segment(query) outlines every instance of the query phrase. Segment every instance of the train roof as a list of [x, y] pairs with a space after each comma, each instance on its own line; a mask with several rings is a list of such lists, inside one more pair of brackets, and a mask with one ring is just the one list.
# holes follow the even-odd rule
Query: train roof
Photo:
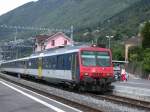
[[[38, 52], [34, 53], [31, 55], [30, 56], [18, 59], [16, 59], [8, 61], [2, 62], [3, 63], [12, 62], [16, 61], [20, 61], [27, 60], [31, 58], [35, 58], [47, 56], [57, 55], [62, 54], [71, 53], [78, 52], [80, 48], [81, 49], [95, 49], [95, 47], [91, 47], [91, 45], [89, 44], [83, 44], [85, 45], [82, 44], [80, 45], [73, 45], [63, 46], [59, 46], [59, 47], [46, 50], [42, 51], [43, 52]], [[109, 49], [103, 48], [100, 49], [107, 50]]]
[[53, 55], [60, 54], [71, 53], [79, 51], [80, 48], [87, 47], [91, 47], [88, 45], [78, 45], [80, 46], [74, 45], [70, 45], [68, 46], [60, 46], [56, 48], [53, 48], [45, 50], [41, 52], [37, 52], [32, 54], [31, 57], [39, 57]]
[[94, 50], [100, 49], [103, 50], [108, 50], [108, 51], [110, 50], [106, 48], [94, 47], [90, 46], [92, 45], [84, 44], [85, 45], [82, 44], [80, 45], [73, 45], [65, 46], [61, 46], [57, 48], [54, 48], [50, 49], [40, 52], [35, 53], [30, 56], [30, 58], [34, 58], [38, 57], [49, 56], [62, 54], [71, 53], [77, 52], [80, 50], [78, 49], [89, 50], [89, 49]]
[[41, 52], [36, 52], [27, 57], [16, 59], [11, 60], [7, 61], [3, 61], [2, 63], [6, 63], [10, 62], [19, 61], [27, 60], [31, 58], [43, 57], [46, 56], [55, 55], [69, 53], [78, 52], [80, 48], [87, 47], [89, 47], [89, 45], [74, 45], [76, 46], [72, 45], [74, 46], [71, 45], [69, 46], [60, 46], [56, 48], [52, 48], [47, 50], [45, 50]]

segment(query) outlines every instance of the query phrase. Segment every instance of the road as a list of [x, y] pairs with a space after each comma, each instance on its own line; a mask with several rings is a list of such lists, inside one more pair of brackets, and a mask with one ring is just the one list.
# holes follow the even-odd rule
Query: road
[[34, 92], [8, 82], [1, 79], [0, 80], [0, 112], [81, 112], [81, 111], [75, 108], [69, 106], [65, 104], [61, 103], [57, 101], [41, 95]]

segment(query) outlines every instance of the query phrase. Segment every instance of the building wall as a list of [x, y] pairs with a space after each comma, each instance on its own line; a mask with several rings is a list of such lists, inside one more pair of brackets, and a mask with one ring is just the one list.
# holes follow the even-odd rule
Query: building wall
[[41, 46], [37, 45], [37, 48], [36, 46], [35, 51], [41, 51]]
[[[70, 45], [72, 43], [70, 41], [66, 39], [63, 35], [60, 35], [58, 36], [48, 40], [46, 45], [45, 49], [53, 48], [59, 46], [64, 45], [64, 41], [67, 41], [67, 45]], [[55, 42], [54, 47], [52, 44], [53, 39]]]

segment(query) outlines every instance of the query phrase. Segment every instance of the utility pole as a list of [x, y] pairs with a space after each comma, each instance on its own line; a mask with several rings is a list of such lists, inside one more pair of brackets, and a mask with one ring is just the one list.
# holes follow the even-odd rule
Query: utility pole
[[72, 40], [72, 46], [73, 44], [73, 25], [71, 25], [71, 32], [70, 30], [71, 35], [70, 36]]
[[18, 31], [16, 26], [15, 28], [15, 33], [14, 42], [16, 42], [17, 38]]
[[73, 41], [73, 25], [71, 25], [71, 38]]
[[107, 39], [108, 37], [109, 43], [109, 50], [110, 48], [110, 40], [115, 36], [106, 36]]

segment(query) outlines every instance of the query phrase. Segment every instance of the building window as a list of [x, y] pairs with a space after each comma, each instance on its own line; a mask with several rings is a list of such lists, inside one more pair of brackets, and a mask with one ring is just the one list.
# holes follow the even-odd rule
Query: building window
[[54, 46], [55, 46], [55, 40], [52, 40], [52, 41], [51, 45]]
[[64, 45], [67, 45], [67, 40], [64, 40]]

